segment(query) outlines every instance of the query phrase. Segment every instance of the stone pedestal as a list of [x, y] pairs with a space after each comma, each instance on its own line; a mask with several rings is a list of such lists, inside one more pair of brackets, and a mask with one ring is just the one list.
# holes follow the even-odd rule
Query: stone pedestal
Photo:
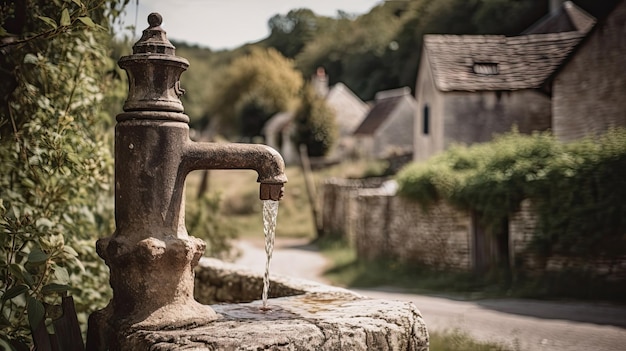
[[[412, 303], [370, 299], [347, 290], [282, 276], [272, 276], [272, 296], [282, 296], [269, 300], [270, 311], [261, 311], [261, 301], [215, 304], [211, 306], [218, 314], [218, 319], [212, 322], [191, 327], [162, 330], [137, 330], [124, 337], [122, 350], [177, 350], [181, 349], [198, 350], [405, 350], [428, 351], [428, 332], [420, 313]], [[234, 265], [226, 264], [218, 260], [202, 259], [196, 271], [196, 298], [216, 301], [220, 295], [230, 301], [235, 298], [249, 299], [261, 294], [256, 285], [263, 280], [261, 276]]]

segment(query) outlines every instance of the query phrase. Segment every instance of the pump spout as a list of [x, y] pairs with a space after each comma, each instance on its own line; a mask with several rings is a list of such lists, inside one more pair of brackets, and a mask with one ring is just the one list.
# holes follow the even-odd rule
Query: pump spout
[[230, 169], [249, 169], [257, 172], [260, 185], [260, 200], [280, 200], [283, 195], [283, 185], [288, 181], [284, 171], [285, 167], [283, 158], [276, 150], [266, 145], [254, 144], [220, 143], [202, 143], [190, 141], [186, 146], [181, 166], [185, 172], [203, 169], [223, 170]]

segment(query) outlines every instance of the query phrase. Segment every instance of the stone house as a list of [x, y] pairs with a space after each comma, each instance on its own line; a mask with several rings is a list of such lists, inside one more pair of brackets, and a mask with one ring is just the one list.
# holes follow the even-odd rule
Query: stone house
[[[328, 158], [339, 159], [347, 156], [352, 152], [354, 143], [352, 135], [355, 129], [361, 122], [369, 110], [369, 106], [357, 96], [344, 84], [340, 82], [329, 88], [328, 81], [328, 76], [321, 67], [311, 79], [311, 84], [319, 96], [323, 97], [328, 107], [334, 111], [337, 125], [339, 130], [339, 139], [329, 154]], [[268, 120], [262, 131], [266, 140], [266, 144], [279, 151], [287, 164], [297, 163], [299, 159], [297, 146], [292, 141], [291, 137], [294, 132], [293, 120], [294, 116], [292, 112], [284, 111], [276, 114]]]
[[470, 144], [490, 141], [494, 134], [509, 132], [514, 127], [522, 133], [550, 130], [551, 126], [551, 98], [543, 89], [544, 83], [565, 60], [585, 36], [577, 31], [559, 33], [537, 34], [509, 37], [494, 35], [425, 35], [416, 90], [418, 109], [415, 126], [414, 161], [422, 161], [446, 149], [454, 143]]
[[402, 88], [378, 92], [375, 97], [374, 105], [360, 125], [356, 129], [354, 133], [356, 148], [360, 156], [367, 158], [380, 159], [385, 158], [393, 154], [400, 154], [413, 153], [413, 123], [417, 105], [408, 87]]
[[626, 90], [626, 76], [622, 73], [626, 62], [626, 1], [617, 1], [614, 10], [596, 24], [596, 19], [571, 2], [552, 1], [552, 12], [518, 36], [425, 35], [416, 91], [416, 97], [419, 108], [416, 116], [414, 161], [422, 161], [456, 143], [468, 144], [489, 141], [494, 133], [504, 133], [515, 127], [522, 133], [550, 130], [559, 140], [568, 141], [604, 132], [613, 127], [626, 127], [626, 100], [622, 98]]

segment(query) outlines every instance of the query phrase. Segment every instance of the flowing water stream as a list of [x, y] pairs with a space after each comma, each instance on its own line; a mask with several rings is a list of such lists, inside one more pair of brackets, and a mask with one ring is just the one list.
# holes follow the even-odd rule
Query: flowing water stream
[[262, 310], [269, 310], [267, 304], [270, 280], [269, 278], [270, 264], [271, 259], [274, 247], [276, 223], [279, 205], [279, 201], [267, 200], [263, 200], [263, 219], [264, 229], [265, 245], [266, 259], [265, 274], [264, 274], [262, 298], [263, 301]]

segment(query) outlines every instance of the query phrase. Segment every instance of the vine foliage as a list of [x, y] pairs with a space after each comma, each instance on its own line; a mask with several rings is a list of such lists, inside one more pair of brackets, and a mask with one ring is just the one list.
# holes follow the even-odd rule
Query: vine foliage
[[0, 76], [0, 163], [3, 167], [0, 176], [0, 349], [19, 350], [31, 343], [30, 330], [49, 318], [61, 294], [72, 293], [82, 325], [86, 326], [87, 313], [105, 304], [109, 297], [106, 268], [95, 252], [95, 239], [112, 231], [112, 206], [109, 186], [112, 176], [111, 140], [108, 131], [112, 118], [102, 111], [107, 92], [115, 84], [110, 73], [115, 70], [115, 62], [107, 55], [111, 36], [109, 24], [118, 17], [127, 1], [103, 0], [42, 1], [5, 1], [0, 4]]
[[538, 216], [538, 224], [531, 248], [538, 254], [545, 258], [555, 255], [567, 257], [620, 260], [626, 250], [626, 205], [623, 200], [626, 196], [626, 129], [614, 129], [599, 137], [586, 139], [566, 144], [561, 143], [548, 133], [525, 135], [514, 132], [497, 137], [494, 141], [467, 147], [458, 145], [424, 163], [414, 163], [403, 169], [397, 176], [400, 194], [418, 201], [426, 206], [441, 198], [459, 207], [480, 212], [487, 225], [495, 228], [503, 224], [509, 215], [518, 209], [523, 199], [530, 199]]

